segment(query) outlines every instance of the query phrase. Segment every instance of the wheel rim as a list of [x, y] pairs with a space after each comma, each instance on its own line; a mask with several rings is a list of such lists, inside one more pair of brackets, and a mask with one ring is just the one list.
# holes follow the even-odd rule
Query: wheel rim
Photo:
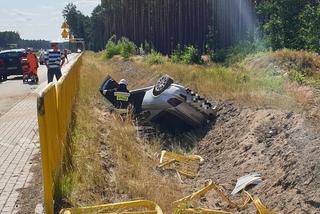
[[168, 79], [165, 75], [164, 77], [161, 77], [158, 81], [155, 88], [157, 90], [155, 91], [160, 91], [166, 86], [167, 80]]

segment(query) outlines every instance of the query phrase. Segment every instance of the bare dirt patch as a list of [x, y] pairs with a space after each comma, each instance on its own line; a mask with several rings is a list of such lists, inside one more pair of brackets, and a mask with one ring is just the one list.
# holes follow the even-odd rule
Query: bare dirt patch
[[[320, 165], [319, 148], [320, 136], [319, 132], [311, 127], [309, 123], [302, 115], [291, 112], [286, 112], [269, 109], [253, 109], [237, 107], [230, 103], [221, 105], [216, 124], [208, 133], [206, 137], [195, 146], [194, 153], [201, 155], [205, 158], [205, 162], [201, 169], [199, 179], [198, 177], [196, 186], [210, 179], [219, 184], [228, 184], [226, 191], [230, 193], [237, 178], [252, 172], [259, 172], [265, 179], [263, 182], [253, 189], [253, 194], [261, 199], [269, 208], [284, 213], [320, 213], [320, 192], [318, 191], [320, 187]], [[208, 208], [220, 203], [213, 198], [208, 198], [204, 204]], [[254, 213], [253, 208], [239, 213]]]

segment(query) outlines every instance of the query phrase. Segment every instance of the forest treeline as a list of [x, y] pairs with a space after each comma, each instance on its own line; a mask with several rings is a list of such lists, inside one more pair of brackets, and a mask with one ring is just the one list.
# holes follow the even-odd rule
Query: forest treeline
[[39, 49], [43, 48], [46, 49], [50, 47], [49, 41], [43, 40], [25, 40], [20, 37], [19, 33], [11, 31], [3, 31], [5, 32], [0, 32], [0, 50], [2, 49], [6, 49], [10, 48], [9, 45], [17, 45], [17, 48], [24, 48], [31, 47], [35, 49]]
[[104, 49], [109, 38], [113, 35], [120, 37], [124, 36], [139, 45], [145, 42], [151, 43], [157, 50], [163, 53], [171, 53], [179, 44], [183, 46], [192, 44], [202, 51], [209, 49], [214, 50], [229, 47], [243, 40], [263, 39], [267, 45], [275, 49], [285, 48], [302, 49], [313, 51], [319, 51], [320, 37], [320, 0], [314, 0], [190, 0], [102, 0], [100, 4], [93, 10], [91, 16], [85, 16], [78, 10], [74, 4], [68, 4], [63, 11], [63, 15], [69, 23], [72, 34], [76, 37], [81, 37], [85, 39], [88, 48], [96, 51]]

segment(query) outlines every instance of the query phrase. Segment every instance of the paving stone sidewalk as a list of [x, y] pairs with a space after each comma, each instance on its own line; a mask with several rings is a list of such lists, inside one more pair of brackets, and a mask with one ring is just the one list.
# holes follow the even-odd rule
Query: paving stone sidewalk
[[32, 179], [32, 174], [30, 171], [32, 164], [32, 158], [34, 155], [39, 153], [38, 130], [36, 106], [36, 94], [30, 94], [17, 104], [10, 110], [7, 113], [0, 117], [0, 213], [2, 214], [18, 212], [19, 208], [16, 204], [19, 194], [17, 190], [21, 188], [25, 188]]

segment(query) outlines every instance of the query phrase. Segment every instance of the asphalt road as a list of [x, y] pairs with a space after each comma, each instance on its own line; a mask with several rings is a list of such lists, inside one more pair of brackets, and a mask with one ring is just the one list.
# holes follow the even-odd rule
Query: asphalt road
[[[22, 77], [23, 76], [10, 76], [7, 81], [0, 82], [0, 117], [13, 107], [18, 102], [25, 97], [36, 90], [42, 83], [43, 86], [43, 83], [47, 82], [47, 69], [45, 65], [40, 65], [39, 70], [38, 68], [39, 84], [37, 85], [27, 84], [23, 84]], [[77, 55], [78, 54], [71, 54], [67, 57], [69, 58], [69, 63], [73, 60], [74, 60]]]

